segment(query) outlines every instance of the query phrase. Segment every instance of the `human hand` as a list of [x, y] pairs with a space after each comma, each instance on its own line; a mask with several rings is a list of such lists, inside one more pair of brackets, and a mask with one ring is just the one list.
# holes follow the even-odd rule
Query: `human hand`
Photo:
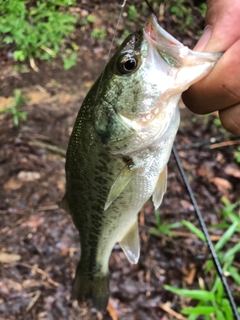
[[183, 100], [186, 106], [192, 111], [199, 114], [206, 114], [218, 110], [220, 119], [224, 127], [229, 131], [240, 136], [240, 0], [234, 0], [229, 1], [225, 0], [209, 0], [206, 21], [207, 26], [203, 35], [195, 47], [194, 51], [217, 52], [225, 52], [209, 75], [190, 87], [187, 91], [183, 93]]

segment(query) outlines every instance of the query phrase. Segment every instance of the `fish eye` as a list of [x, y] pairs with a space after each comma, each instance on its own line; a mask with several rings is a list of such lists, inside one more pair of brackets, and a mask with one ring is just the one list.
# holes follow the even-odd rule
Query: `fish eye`
[[119, 70], [121, 74], [128, 74], [134, 71], [136, 68], [138, 64], [138, 61], [136, 57], [131, 55], [125, 55], [125, 56], [121, 58], [119, 63], [118, 66], [118, 70]]

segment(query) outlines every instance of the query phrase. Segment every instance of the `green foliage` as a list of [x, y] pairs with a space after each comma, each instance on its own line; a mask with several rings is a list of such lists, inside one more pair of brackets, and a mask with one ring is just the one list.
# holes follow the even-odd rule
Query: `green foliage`
[[[226, 299], [224, 290], [220, 278], [216, 275], [216, 271], [214, 268], [212, 259], [205, 265], [205, 271], [210, 273], [213, 280], [212, 284], [208, 285], [213, 288], [209, 291], [202, 287], [201, 290], [188, 290], [176, 288], [169, 286], [165, 286], [166, 289], [172, 292], [198, 301], [197, 305], [192, 308], [186, 308], [180, 311], [185, 315], [189, 315], [188, 319], [191, 320], [197, 319], [200, 315], [204, 315], [206, 320], [207, 319], [211, 320], [213, 315], [215, 319], [219, 320], [223, 319], [228, 320], [234, 319], [229, 301]], [[233, 210], [240, 204], [230, 204], [227, 199], [223, 198], [223, 202], [226, 207], [221, 211], [223, 219], [222, 227], [226, 228], [226, 230], [214, 247], [220, 262], [223, 267], [223, 270], [226, 276], [231, 276], [237, 286], [240, 286], [240, 276], [239, 271], [233, 264], [235, 257], [240, 251], [240, 243], [235, 244], [231, 249], [226, 250], [226, 246], [229, 242], [234, 234], [239, 231], [240, 223], [240, 217]], [[205, 242], [205, 238], [201, 230], [198, 229], [188, 221], [183, 221], [182, 223], [199, 238]]]
[[93, 23], [95, 20], [95, 16], [94, 16], [90, 14], [87, 16], [87, 20], [89, 23]]
[[182, 224], [186, 227], [199, 238], [204, 242], [206, 242], [206, 239], [204, 233], [194, 225], [191, 222], [184, 220], [183, 219]]
[[200, 4], [200, 5], [198, 9], [202, 16], [203, 17], [207, 16], [206, 15], [207, 7], [207, 3], [204, 3]]
[[213, 124], [214, 123], [216, 127], [218, 127], [221, 132], [221, 133], [225, 134], [226, 132], [226, 131], [222, 125], [221, 120], [217, 117], [213, 120]]
[[228, 320], [232, 320], [233, 316], [230, 304], [228, 300], [225, 297], [223, 286], [219, 277], [216, 277], [215, 283], [214, 283], [211, 291], [209, 291], [204, 288], [200, 290], [190, 290], [174, 288], [170, 286], [165, 286], [165, 290], [166, 289], [176, 294], [189, 298], [199, 301], [196, 307], [182, 309], [181, 312], [186, 315], [189, 315], [188, 319], [193, 320], [197, 319], [200, 315], [204, 315], [206, 319], [212, 319], [212, 316], [215, 315], [215, 319], [219, 320], [223, 319]]
[[151, 234], [155, 235], [159, 234], [163, 234], [169, 236], [174, 236], [174, 235], [171, 231], [171, 229], [175, 229], [182, 226], [182, 223], [179, 222], [171, 224], [170, 225], [168, 221], [161, 222], [160, 213], [159, 215], [159, 210], [156, 210], [155, 212], [155, 216], [157, 227], [154, 229], [152, 229], [148, 232]]
[[61, 51], [65, 52], [66, 48], [65, 37], [69, 37], [74, 28], [76, 18], [66, 12], [69, 7], [75, 3], [75, 0], [45, 0], [33, 1], [34, 4], [30, 4], [26, 1], [18, 0], [10, 0], [1, 2], [0, 34], [1, 42], [8, 44], [14, 44], [15, 49], [13, 54], [16, 61], [23, 61], [27, 59], [31, 59], [38, 58], [42, 60], [50, 60], [58, 55]]
[[10, 104], [9, 103], [9, 108], [4, 109], [0, 110], [0, 113], [11, 113], [13, 117], [13, 121], [15, 126], [18, 126], [19, 124], [19, 119], [21, 119], [26, 120], [27, 118], [26, 112], [18, 110], [18, 108], [19, 108], [25, 105], [25, 104], [28, 100], [28, 98], [24, 97], [23, 98], [22, 91], [17, 89], [15, 90], [14, 91], [14, 102]]
[[72, 51], [71, 49], [67, 49], [65, 53], [62, 55], [63, 65], [65, 70], [67, 70], [71, 68], [72, 66], [76, 65], [77, 55], [77, 53]]
[[220, 213], [222, 217], [222, 222], [211, 227], [209, 228], [228, 229], [234, 222], [238, 222], [238, 226], [236, 230], [236, 231], [240, 232], [240, 217], [239, 213], [236, 213], [235, 210], [238, 206], [239, 208], [239, 202], [232, 204], [224, 197], [223, 196], [221, 200], [224, 205], [224, 208], [220, 210], [219, 214]]
[[234, 156], [235, 158], [237, 163], [240, 163], [240, 148], [239, 146], [235, 152], [234, 151]]
[[106, 31], [102, 29], [96, 28], [91, 32], [91, 36], [93, 39], [100, 40], [104, 40], [106, 36]]
[[192, 27], [194, 22], [193, 19], [191, 7], [188, 5], [187, 4], [185, 0], [172, 0], [170, 4], [170, 11], [173, 15], [175, 18], [175, 20], [179, 22], [179, 24], [177, 28], [180, 30], [185, 30]]
[[137, 11], [135, 6], [134, 5], [130, 5], [128, 11], [128, 15], [129, 19], [135, 21], [137, 18]]
[[222, 126], [221, 122], [219, 118], [215, 118], [214, 120], [214, 124], [218, 127], [221, 127]]

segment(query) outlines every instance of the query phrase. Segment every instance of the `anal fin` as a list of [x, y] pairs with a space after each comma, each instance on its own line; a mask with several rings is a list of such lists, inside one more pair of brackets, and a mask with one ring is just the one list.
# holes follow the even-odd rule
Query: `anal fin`
[[104, 210], [108, 210], [107, 209], [111, 204], [121, 193], [125, 188], [130, 181], [135, 175], [137, 173], [137, 169], [130, 170], [128, 166], [129, 165], [127, 165], [123, 167], [123, 168], [119, 173], [117, 177], [110, 190], [107, 200], [105, 204]]
[[136, 221], [125, 235], [121, 241], [119, 241], [119, 245], [120, 245], [127, 258], [131, 264], [135, 264], [138, 262], [140, 253], [140, 245], [138, 228], [138, 224], [137, 219]]
[[166, 165], [163, 170], [160, 174], [154, 191], [152, 197], [153, 202], [155, 209], [158, 209], [161, 204], [163, 197], [163, 196], [166, 191], [167, 187], [167, 165]]

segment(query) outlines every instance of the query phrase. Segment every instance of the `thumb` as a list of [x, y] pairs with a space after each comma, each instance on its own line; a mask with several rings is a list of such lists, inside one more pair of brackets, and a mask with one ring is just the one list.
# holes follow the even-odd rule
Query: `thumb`
[[223, 0], [208, 0], [208, 8], [206, 18], [206, 27], [202, 36], [196, 46], [195, 46], [194, 50], [198, 51], [219, 52], [223, 52], [233, 45], [236, 41], [240, 39], [239, 16], [240, 18], [240, 5], [239, 0], [233, 0], [229, 1]]

